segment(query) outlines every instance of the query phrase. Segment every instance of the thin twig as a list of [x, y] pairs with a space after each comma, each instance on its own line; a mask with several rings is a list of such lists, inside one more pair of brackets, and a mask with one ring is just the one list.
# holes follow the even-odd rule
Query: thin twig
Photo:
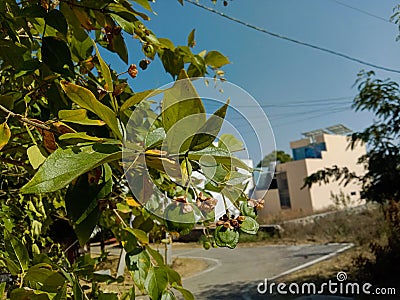
[[27, 164], [21, 161], [16, 160], [7, 158], [4, 158], [0, 157], [0, 161], [6, 163], [18, 166], [28, 166]]
[[116, 209], [113, 209], [113, 211], [121, 222], [125, 227], [129, 227], [128, 226], [123, 219], [119, 214]]
[[38, 123], [27, 118], [22, 115], [15, 113], [11, 111], [4, 107], [5, 106], [0, 105], [0, 110], [1, 110], [6, 113], [9, 118], [10, 116], [17, 119], [22, 122], [33, 126], [44, 130], [49, 131], [56, 134], [60, 134], [59, 132], [54, 130], [47, 126], [43, 124]]

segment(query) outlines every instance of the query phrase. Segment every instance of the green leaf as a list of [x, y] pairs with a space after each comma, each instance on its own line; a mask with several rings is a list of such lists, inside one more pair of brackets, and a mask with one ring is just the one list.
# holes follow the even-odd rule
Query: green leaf
[[11, 65], [17, 69], [21, 67], [24, 61], [24, 57], [29, 56], [29, 58], [31, 58], [31, 54], [27, 47], [19, 43], [14, 43], [13, 41], [9, 40], [0, 40], [0, 56], [6, 65]]
[[12, 259], [5, 257], [1, 258], [1, 260], [3, 260], [5, 264], [8, 271], [9, 272], [13, 275], [16, 276], [20, 275], [21, 271], [21, 269], [17, 263], [15, 263]]
[[[168, 231], [173, 232], [177, 232], [183, 235], [190, 233], [194, 226], [196, 221], [194, 211], [185, 212], [183, 209], [184, 205], [185, 204], [176, 202], [177, 203], [172, 203], [168, 205], [165, 209], [164, 214], [165, 224]], [[189, 203], [185, 205], [190, 205]]]
[[62, 80], [61, 85], [63, 89], [70, 99], [81, 107], [89, 110], [98, 115], [102, 120], [106, 122], [109, 127], [118, 138], [122, 139], [122, 135], [119, 129], [118, 120], [114, 112], [108, 107], [97, 100], [91, 91], [83, 87], [74, 84], [64, 80]]
[[106, 85], [105, 89], [109, 92], [113, 92], [113, 83], [110, 70], [108, 66], [104, 61], [101, 56], [97, 46], [95, 42], [92, 39], [92, 43], [95, 49], [97, 58], [98, 58], [100, 66], [100, 70], [103, 77], [106, 83]]
[[46, 10], [40, 5], [30, 5], [21, 10], [21, 16], [29, 18], [42, 18], [46, 16]]
[[[169, 151], [172, 152], [181, 150], [184, 151], [189, 148], [191, 139], [198, 130], [206, 121], [206, 116], [205, 109], [201, 100], [185, 71], [182, 70], [179, 77], [180, 80], [176, 81], [173, 87], [165, 91], [162, 106], [162, 120], [164, 128], [167, 133], [167, 142]], [[179, 147], [185, 139], [189, 139], [182, 144], [186, 145]], [[180, 121], [180, 123], [175, 126], [173, 125]]]
[[60, 32], [65, 36], [67, 35], [68, 29], [68, 25], [65, 17], [63, 13], [57, 9], [53, 9], [45, 16], [45, 20], [46, 24], [52, 27]]
[[[32, 300], [49, 300], [50, 298], [49, 294], [46, 292], [37, 291], [30, 289], [18, 288], [11, 290], [10, 300], [27, 300], [25, 299]], [[78, 300], [78, 297], [74, 299]]]
[[33, 73], [33, 72], [41, 67], [42, 63], [37, 59], [30, 59], [25, 61], [24, 61], [22, 65], [18, 68], [16, 75], [17, 78], [21, 76], [22, 76]]
[[6, 282], [2, 282], [0, 285], [0, 299], [4, 299], [5, 294]]
[[59, 273], [51, 270], [51, 266], [47, 264], [43, 263], [29, 268], [23, 280], [30, 283], [29, 284], [32, 288], [39, 289], [43, 291], [54, 293], [58, 291], [58, 289], [64, 285], [66, 281], [65, 277]]
[[175, 283], [173, 283], [172, 286], [174, 288], [180, 292], [184, 298], [186, 300], [193, 300], [195, 299], [192, 293], [188, 290], [182, 287], [182, 286]]
[[73, 288], [72, 286], [73, 294], [73, 299], [76, 300], [86, 300], [87, 298], [84, 293], [81, 286], [80, 287], [79, 279], [75, 277], [74, 276], [73, 283]]
[[163, 64], [165, 71], [171, 74], [174, 78], [179, 75], [180, 71], [184, 68], [184, 63], [183, 59], [181, 55], [178, 51], [173, 51], [167, 48], [162, 52], [161, 56], [161, 60]]
[[88, 118], [87, 115], [87, 110], [85, 109], [76, 109], [72, 110], [61, 110], [58, 112], [58, 116], [60, 120], [64, 122], [68, 122], [83, 125], [89, 125], [100, 126], [105, 125], [105, 122], [100, 120], [93, 120]]
[[193, 138], [190, 146], [190, 150], [194, 151], [199, 150], [206, 148], [211, 145], [216, 138], [222, 126], [227, 110], [229, 106], [229, 98], [225, 105], [224, 105], [213, 114], [199, 130], [197, 134]]
[[159, 299], [162, 294], [166, 288], [168, 284], [168, 277], [167, 273], [164, 268], [156, 267], [150, 267], [145, 283], [145, 287], [151, 299], [155, 299], [153, 300]]
[[87, 135], [87, 133], [83, 132], [79, 132], [75, 133], [66, 133], [60, 136], [59, 139], [60, 140], [65, 140], [72, 139], [88, 141], [101, 142], [104, 140], [104, 139]]
[[204, 59], [204, 58], [199, 55], [193, 55], [192, 58], [191, 63], [188, 68], [188, 76], [193, 77], [203, 77], [206, 73], [206, 65]]
[[245, 219], [241, 225], [240, 223], [240, 230], [246, 233], [251, 234], [256, 234], [259, 228], [259, 225], [256, 220], [249, 216], [246, 216]]
[[147, 244], [146, 249], [148, 252], [156, 262], [158, 265], [159, 266], [163, 266], [164, 264], [164, 259], [160, 253], [156, 250], [152, 248], [148, 245]]
[[163, 48], [166, 48], [170, 50], [174, 50], [175, 48], [175, 46], [171, 40], [166, 38], [160, 38], [158, 39], [161, 44]]
[[227, 57], [217, 51], [210, 51], [206, 54], [205, 59], [206, 64], [215, 69], [217, 69], [225, 65], [230, 63]]
[[23, 244], [20, 239], [17, 238], [13, 235], [5, 230], [4, 234], [5, 240], [5, 248], [9, 258], [17, 264], [21, 270], [25, 271], [28, 269], [29, 261], [29, 256], [28, 252], [26, 248]]
[[226, 228], [222, 225], [218, 226], [217, 226], [214, 232], [214, 237], [216, 244], [220, 247], [227, 247], [232, 249], [235, 248], [239, 240], [239, 232], [236, 231], [232, 229]]
[[42, 153], [40, 149], [37, 145], [33, 145], [27, 149], [27, 153], [29, 161], [33, 168], [36, 169], [41, 165], [43, 164], [46, 159], [46, 158]]
[[115, 35], [113, 38], [112, 48], [111, 50], [116, 52], [123, 61], [127, 64], [128, 64], [128, 51], [122, 35], [121, 34], [119, 35]]
[[132, 234], [143, 244], [148, 244], [149, 242], [149, 238], [146, 232], [143, 231], [139, 229], [136, 229], [127, 227], [123, 229], [125, 230]]
[[123, 111], [137, 104], [148, 97], [157, 95], [164, 91], [160, 90], [147, 90], [142, 92], [136, 93], [125, 101], [120, 108], [121, 111]]
[[146, 149], [151, 149], [160, 146], [164, 140], [166, 136], [166, 134], [164, 130], [164, 128], [160, 127], [162, 128], [158, 128], [150, 132], [146, 135], [145, 143]]
[[[116, 23], [118, 23], [124, 31], [132, 35], [134, 34], [135, 27], [132, 23], [132, 22], [126, 20], [122, 17], [117, 14], [110, 13], [110, 15]], [[115, 6], [119, 5], [117, 4], [112, 3], [108, 5], [107, 8], [110, 9], [110, 6]], [[113, 11], [115, 11], [114, 9]]]
[[14, 97], [11, 95], [0, 95], [0, 105], [1, 105], [10, 110], [13, 109], [14, 105], [14, 101], [15, 101]]
[[210, 146], [210, 147], [203, 149], [199, 151], [193, 151], [189, 152], [188, 157], [189, 159], [197, 161], [201, 159], [201, 157], [205, 155], [209, 155], [213, 157], [217, 163], [223, 164], [224, 165], [228, 167], [236, 167], [249, 171], [253, 170], [252, 169], [239, 159], [230, 155], [229, 151], [226, 150], [222, 148]]
[[193, 29], [190, 33], [188, 37], [188, 40], [187, 45], [192, 48], [195, 46], [195, 29]]
[[[74, 229], [81, 245], [84, 245], [89, 239], [93, 231], [99, 220], [100, 215], [98, 199], [102, 199], [112, 192], [112, 170], [108, 164], [104, 164], [102, 168], [98, 168], [90, 172], [90, 176], [86, 173], [78, 177], [76, 181], [69, 185], [68, 189], [65, 196], [65, 203], [67, 214], [74, 223]], [[102, 176], [98, 178], [98, 182], [91, 180], [95, 176]], [[78, 202], [77, 199], [81, 199]]]
[[68, 45], [64, 41], [53, 36], [46, 36], [48, 37], [43, 37], [42, 42], [41, 54], [42, 60], [52, 71], [63, 74], [68, 74], [74, 70], [73, 63], [71, 58], [71, 54]]
[[52, 300], [68, 300], [67, 295], [67, 283], [64, 283], [63, 287], [60, 289]]
[[178, 272], [167, 266], [164, 266], [165, 269], [168, 275], [168, 281], [171, 285], [174, 284], [182, 285], [182, 280], [180, 274]]
[[255, 218], [257, 215], [255, 211], [255, 208], [250, 206], [247, 201], [245, 201], [240, 204], [240, 210], [243, 215], [246, 216], [253, 218]]
[[126, 258], [126, 264], [128, 268], [133, 274], [133, 279], [137, 287], [144, 293], [145, 291], [145, 283], [149, 269], [151, 265], [149, 254], [145, 251], [140, 251], [138, 254], [136, 250], [131, 253], [127, 253]]
[[64, 187], [74, 179], [92, 169], [107, 162], [117, 160], [121, 158], [121, 148], [115, 145], [107, 144], [94, 144], [89, 146], [68, 148], [66, 149], [59, 148], [49, 156], [31, 180], [26, 185], [21, 188], [21, 193], [44, 193], [56, 191]]
[[184, 159], [181, 164], [181, 175], [182, 184], [185, 185], [189, 179], [192, 173], [192, 167], [190, 163], [187, 159]]
[[173, 292], [169, 290], [165, 290], [162, 294], [161, 296], [161, 300], [175, 300], [177, 299], [173, 293]]
[[234, 135], [230, 134], [222, 134], [219, 138], [218, 147], [223, 148], [229, 151], [230, 152], [235, 152], [244, 150], [243, 142], [239, 141]]
[[0, 150], [7, 144], [11, 136], [11, 132], [9, 127], [7, 123], [8, 122], [3, 122], [5, 123], [0, 124]]

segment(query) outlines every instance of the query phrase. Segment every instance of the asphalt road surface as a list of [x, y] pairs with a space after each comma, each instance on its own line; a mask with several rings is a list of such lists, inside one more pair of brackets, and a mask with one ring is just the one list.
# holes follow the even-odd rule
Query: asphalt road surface
[[[200, 247], [185, 249], [181, 249], [173, 248], [173, 257], [178, 257], [197, 258], [204, 259], [208, 264], [208, 268], [199, 273], [183, 279], [183, 286], [193, 292], [196, 298], [200, 300], [242, 300], [275, 299], [287, 299], [281, 296], [277, 297], [266, 294], [260, 294], [257, 289], [258, 285], [267, 279], [269, 283], [273, 280], [278, 283], [280, 277], [306, 267], [323, 260], [328, 259], [352, 247], [352, 244], [325, 244], [323, 245], [274, 245], [247, 247], [243, 246], [233, 249], [221, 248], [206, 250]], [[112, 248], [107, 250], [115, 255], [119, 255], [121, 250], [116, 248]], [[326, 300], [331, 299], [349, 299], [351, 298], [327, 297]], [[137, 299], [142, 300], [149, 299], [145, 296], [138, 296]], [[321, 295], [317, 297], [312, 299], [321, 299]], [[96, 252], [96, 246], [92, 249]], [[303, 297], [300, 299], [311, 299]]]
[[209, 268], [200, 273], [184, 279], [183, 285], [194, 293], [197, 299], [241, 299], [245, 300], [256, 299], [266, 299], [270, 298], [265, 294], [261, 294], [257, 291], [257, 287], [261, 282], [265, 282], [265, 279], [278, 281], [279, 277], [310, 265], [322, 260], [332, 257], [350, 248], [352, 244], [328, 244], [324, 245], [307, 245], [285, 246], [287, 245], [272, 246], [240, 247], [233, 250], [222, 248], [206, 250], [198, 248], [194, 249], [177, 249], [173, 250], [173, 257], [181, 257], [204, 258], [209, 264]]

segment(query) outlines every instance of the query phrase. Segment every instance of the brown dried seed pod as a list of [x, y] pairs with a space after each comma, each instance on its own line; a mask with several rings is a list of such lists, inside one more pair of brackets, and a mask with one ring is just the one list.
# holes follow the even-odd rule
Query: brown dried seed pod
[[233, 228], [230, 223], [229, 221], [228, 221], [224, 223], [223, 226], [228, 229], [233, 229]]
[[182, 195], [183, 196], [174, 197], [173, 200], [180, 203], [187, 203], [187, 201], [186, 197]]
[[236, 219], [237, 221], [241, 223], [242, 222], [245, 220], [245, 216], [238, 216]]
[[128, 73], [132, 78], [136, 78], [138, 73], [137, 66], [135, 64], [131, 64], [128, 69]]

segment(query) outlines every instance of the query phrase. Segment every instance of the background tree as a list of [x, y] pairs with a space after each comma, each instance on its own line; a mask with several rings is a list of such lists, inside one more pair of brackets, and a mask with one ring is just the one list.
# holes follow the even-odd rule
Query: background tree
[[284, 163], [292, 160], [291, 156], [288, 154], [281, 150], [276, 150], [265, 156], [262, 161], [260, 161], [257, 165], [257, 167], [269, 167], [269, 166], [271, 162], [275, 162]]
[[370, 202], [379, 203], [384, 211], [387, 224], [387, 232], [381, 234], [386, 237], [386, 243], [382, 244], [373, 241], [370, 246], [372, 257], [359, 256], [354, 260], [358, 279], [363, 282], [371, 282], [377, 285], [398, 286], [400, 277], [395, 266], [400, 265], [400, 258], [399, 254], [400, 246], [400, 187], [399, 183], [400, 175], [400, 145], [399, 141], [400, 131], [400, 92], [398, 83], [390, 80], [376, 79], [373, 72], [363, 72], [359, 75], [358, 84], [359, 93], [354, 100], [353, 107], [356, 111], [365, 110], [373, 112], [375, 116], [373, 124], [360, 132], [353, 133], [351, 137], [351, 148], [357, 143], [367, 143], [367, 153], [359, 159], [359, 163], [364, 165], [365, 174], [356, 174], [349, 171], [346, 167], [340, 168], [335, 166], [318, 171], [305, 179], [305, 186], [323, 182], [327, 183], [331, 180], [338, 180], [345, 185], [353, 180], [362, 184], [361, 197]]
[[[227, 213], [217, 224], [214, 235], [207, 234], [206, 241], [216, 246], [235, 248], [240, 231], [256, 234], [258, 225], [254, 219], [257, 203], [249, 202], [237, 168], [248, 168], [239, 160], [234, 158], [221, 137], [218, 147], [213, 145], [228, 107], [227, 102], [207, 120], [204, 107], [189, 78], [213, 74], [216, 81], [224, 74], [220, 69], [230, 61], [216, 50], [194, 53], [194, 31], [188, 34], [187, 45], [175, 46], [170, 39], [157, 37], [147, 26], [148, 17], [144, 11], [153, 11], [149, 1], [69, 0], [26, 1], [0, 0], [0, 198], [1, 239], [0, 249], [0, 268], [11, 275], [11, 284], [0, 284], [0, 298], [5, 290], [11, 299], [135, 299], [135, 288], [155, 299], [174, 299], [178, 290], [185, 299], [193, 299], [192, 294], [183, 288], [180, 276], [165, 264], [162, 256], [149, 245], [148, 234], [157, 222], [164, 230], [186, 234], [197, 223], [209, 226], [214, 220], [215, 201], [210, 192], [218, 192], [242, 209], [242, 215], [234, 219]], [[99, 282], [119, 282], [124, 279], [95, 273], [98, 263], [107, 257], [103, 254], [98, 257], [66, 255], [72, 248], [87, 243], [96, 225], [111, 230], [127, 252], [125, 261], [136, 285], [122, 295], [106, 293], [99, 288]], [[134, 92], [123, 76], [127, 71], [132, 78], [138, 77], [138, 67], [133, 63], [125, 70], [114, 70], [102, 59], [99, 47], [115, 53], [128, 65], [129, 59], [125, 38], [135, 38], [144, 56], [138, 66], [144, 70], [153, 59], [160, 59], [165, 69], [177, 82], [168, 90]], [[165, 135], [176, 123], [193, 114], [199, 115], [199, 130], [178, 147], [170, 142], [162, 149]], [[204, 189], [191, 180], [192, 172], [207, 174], [207, 166], [201, 164], [200, 160], [203, 155], [213, 155], [218, 175], [211, 175]], [[162, 202], [147, 194], [148, 183], [143, 180], [144, 169], [148, 170], [151, 182], [167, 197]], [[157, 115], [152, 109], [152, 101], [145, 99], [153, 93], [163, 94], [162, 115]], [[128, 179], [137, 181], [142, 187], [140, 197], [127, 191]], [[179, 219], [175, 222], [149, 213], [154, 210]], [[176, 96], [182, 89], [190, 98], [183, 104]], [[173, 165], [176, 172], [172, 175], [163, 168], [165, 164]], [[60, 229], [74, 232], [64, 239], [60, 239]], [[122, 161], [123, 151], [131, 161]], [[202, 133], [211, 127], [211, 133]], [[132, 227], [128, 225], [133, 215]]]

